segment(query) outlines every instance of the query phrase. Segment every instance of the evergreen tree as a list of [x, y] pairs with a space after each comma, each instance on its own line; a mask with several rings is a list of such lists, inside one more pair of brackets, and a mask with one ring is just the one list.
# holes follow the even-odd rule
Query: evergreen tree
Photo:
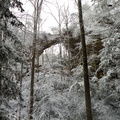
[[20, 62], [21, 60], [13, 51], [12, 46], [8, 46], [5, 42], [4, 40], [6, 35], [8, 40], [8, 37], [11, 37], [14, 41], [14, 45], [16, 45], [20, 46], [21, 44], [18, 40], [16, 36], [8, 29], [8, 24], [11, 24], [15, 26], [21, 26], [23, 25], [11, 11], [10, 8], [14, 8], [16, 7], [22, 12], [24, 11], [22, 7], [22, 3], [20, 1], [16, 0], [0, 0], [0, 34], [1, 32], [0, 39], [0, 119], [3, 120], [9, 120], [9, 115], [8, 117], [9, 111], [9, 110], [11, 107], [11, 106], [8, 101], [12, 99], [15, 99], [20, 92], [18, 87], [16, 83], [15, 76], [15, 72], [12, 66], [16, 65], [15, 64], [15, 62]]
[[[99, 56], [100, 60], [99, 67], [96, 72], [98, 73], [96, 74], [102, 73], [100, 77], [98, 79], [98, 90], [97, 94], [98, 98], [96, 103], [94, 104], [95, 110], [98, 113], [94, 112], [94, 116], [96, 116], [96, 119], [105, 120], [103, 119], [110, 120], [119, 120], [120, 118], [119, 113], [120, 107], [118, 107], [120, 103], [119, 100], [119, 96], [120, 96], [119, 92], [120, 88], [119, 82], [120, 76], [120, 40], [119, 36], [120, 36], [119, 30], [120, 30], [119, 26], [120, 26], [118, 15], [119, 14], [118, 9], [119, 9], [118, 5], [120, 2], [119, 0], [110, 0], [112, 1], [106, 0], [107, 1], [102, 0], [100, 1], [96, 1], [96, 7], [95, 9], [97, 13], [99, 16], [99, 18], [97, 18], [97, 25], [98, 29], [95, 31], [103, 36], [102, 37], [103, 48], [100, 52]], [[99, 105], [99, 108], [95, 106], [96, 106]], [[107, 111], [107, 114], [104, 112]], [[105, 114], [103, 117], [102, 114]], [[101, 27], [101, 31], [100, 29]]]

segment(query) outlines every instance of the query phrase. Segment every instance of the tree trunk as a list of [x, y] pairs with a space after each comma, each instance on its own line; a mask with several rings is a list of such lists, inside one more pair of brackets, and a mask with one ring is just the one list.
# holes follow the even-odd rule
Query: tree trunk
[[30, 106], [29, 113], [29, 120], [32, 120], [33, 118], [32, 114], [33, 116], [33, 110], [34, 96], [34, 77], [35, 63], [35, 53], [36, 49], [35, 51], [36, 47], [37, 33], [38, 24], [39, 20], [38, 22], [40, 16], [42, 5], [44, 0], [39, 1], [41, 0], [35, 0], [34, 7], [34, 33], [33, 37], [32, 52], [32, 56], [31, 71], [31, 76], [30, 91], [30, 104], [29, 108]]
[[67, 37], [68, 49], [68, 67], [69, 73], [70, 75], [71, 66], [71, 62], [70, 58], [71, 60], [70, 51], [70, 41], [69, 36], [68, 23], [68, 19], [67, 22], [66, 27], [67, 33]]
[[[2, 65], [0, 63], [0, 96], [1, 94], [2, 84], [2, 80], [1, 76], [2, 72]], [[3, 41], [3, 32], [4, 31], [0, 30], [0, 43], [4, 42]]]
[[35, 51], [36, 41], [37, 35], [36, 37], [37, 31], [37, 26], [36, 21], [35, 19], [34, 26], [34, 35], [33, 39], [32, 52], [32, 57], [31, 70], [31, 77], [30, 90], [30, 106], [29, 115], [29, 119], [32, 120], [33, 119], [32, 115], [33, 113], [33, 109], [34, 95], [34, 76], [35, 62]]
[[21, 120], [21, 115], [22, 103], [22, 80], [23, 68], [23, 62], [21, 63], [21, 67], [20, 80], [20, 88], [19, 101], [19, 120]]
[[86, 108], [87, 120], [92, 120], [92, 116], [91, 105], [90, 90], [89, 80], [88, 71], [87, 57], [86, 48], [85, 37], [84, 26], [83, 22], [82, 9], [81, 0], [78, 0], [78, 5], [79, 19], [80, 28], [81, 36], [82, 46], [83, 60], [83, 66], [84, 76], [84, 80], [85, 94], [85, 98]]
[[39, 50], [36, 50], [36, 64], [38, 68], [39, 66]]
[[2, 70], [2, 66], [0, 64], [0, 95], [1, 95], [2, 83], [1, 74]]

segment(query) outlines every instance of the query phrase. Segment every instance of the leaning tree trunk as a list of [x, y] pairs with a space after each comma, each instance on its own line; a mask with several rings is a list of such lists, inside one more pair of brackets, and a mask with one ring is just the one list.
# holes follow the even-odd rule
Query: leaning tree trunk
[[84, 26], [83, 22], [82, 9], [81, 0], [78, 0], [78, 5], [79, 19], [80, 28], [81, 36], [82, 46], [83, 60], [83, 64], [84, 78], [84, 82], [85, 92], [85, 96], [86, 108], [87, 120], [92, 120], [92, 116], [91, 105], [90, 90], [89, 80], [88, 71], [87, 57], [86, 48], [85, 37]]

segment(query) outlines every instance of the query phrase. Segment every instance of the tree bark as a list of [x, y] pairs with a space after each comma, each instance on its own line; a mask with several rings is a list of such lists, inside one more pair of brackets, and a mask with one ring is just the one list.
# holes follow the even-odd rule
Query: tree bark
[[37, 35], [36, 37], [37, 31], [36, 19], [35, 21], [34, 19], [34, 35], [32, 49], [32, 57], [31, 70], [31, 77], [30, 90], [30, 104], [29, 115], [29, 119], [32, 120], [33, 119], [32, 114], [33, 114], [33, 110], [34, 96], [34, 76], [35, 62], [35, 51], [36, 41]]
[[38, 68], [39, 66], [39, 50], [36, 50], [36, 64]]
[[89, 78], [88, 74], [88, 70], [87, 57], [86, 49], [85, 36], [84, 26], [83, 22], [82, 9], [81, 0], [78, 0], [78, 5], [79, 19], [80, 28], [81, 36], [82, 47], [83, 59], [83, 65], [84, 77], [84, 81], [85, 95], [85, 100], [86, 108], [87, 120], [92, 120], [92, 114], [91, 105], [90, 90]]
[[30, 104], [29, 108], [30, 106], [29, 113], [29, 120], [32, 120], [33, 118], [32, 114], [33, 116], [33, 110], [34, 96], [34, 77], [35, 63], [35, 53], [36, 49], [35, 51], [36, 47], [37, 34], [37, 30], [38, 26], [37, 28], [38, 24], [38, 21], [40, 16], [42, 5], [42, 4], [44, 0], [39, 1], [41, 0], [35, 0], [35, 2], [34, 6], [35, 4], [34, 9], [34, 34], [33, 38], [32, 51], [32, 56], [31, 71], [31, 76], [30, 91]]
[[2, 69], [2, 65], [0, 65], [0, 94], [1, 96], [2, 84], [2, 80], [1, 75]]
[[21, 63], [21, 67], [20, 80], [20, 88], [19, 101], [19, 119], [17, 120], [21, 120], [21, 116], [22, 104], [22, 80], [23, 68], [23, 62]]
[[67, 33], [67, 37], [68, 49], [68, 67], [69, 73], [70, 75], [71, 66], [71, 62], [70, 58], [71, 60], [70, 51], [70, 43], [69, 34], [68, 25], [68, 21], [67, 19], [66, 27]]

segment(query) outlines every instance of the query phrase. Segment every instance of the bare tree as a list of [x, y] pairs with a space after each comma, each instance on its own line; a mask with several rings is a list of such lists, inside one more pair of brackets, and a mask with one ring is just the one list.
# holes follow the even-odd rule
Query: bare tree
[[[58, 25], [58, 34], [61, 35], [62, 27], [62, 25], [64, 21], [64, 16], [63, 18], [62, 13], [63, 5], [59, 5], [59, 4], [56, 0], [56, 4], [54, 5], [57, 11], [57, 17], [53, 14], [50, 8], [48, 7], [51, 12], [50, 13], [53, 18], [54, 18]], [[60, 59], [62, 56], [62, 47], [61, 42], [59, 47], [60, 55]]]
[[67, 7], [66, 8], [64, 4], [64, 7], [63, 14], [62, 14], [64, 19], [65, 27], [67, 36], [67, 40], [68, 48], [67, 46], [68, 54], [68, 68], [70, 74], [71, 65], [71, 61], [70, 58], [71, 60], [70, 46], [69, 32], [69, 26], [68, 26], [70, 22], [70, 19], [71, 15], [69, 9], [69, 3]]
[[41, 12], [42, 6], [44, 0], [35, 0], [34, 3], [30, 0], [30, 1], [32, 4], [34, 8], [34, 33], [33, 37], [32, 52], [32, 56], [31, 71], [31, 77], [30, 92], [30, 102], [29, 115], [29, 119], [32, 120], [33, 118], [32, 113], [33, 115], [33, 110], [34, 96], [34, 76], [35, 62], [35, 52], [36, 44], [37, 36], [38, 28], [38, 24]]
[[[62, 25], [64, 21], [64, 17], [62, 16], [62, 9], [63, 9], [63, 5], [59, 5], [59, 3], [56, 1], [56, 4], [54, 5], [56, 8], [57, 9], [57, 14], [58, 16], [57, 17], [52, 12], [50, 12], [51, 16], [54, 18], [58, 25], [58, 33], [61, 37]], [[61, 59], [62, 58], [62, 43], [61, 42], [59, 43], [59, 52], [61, 53], [59, 54]], [[62, 80], [62, 69], [61, 69], [61, 80]], [[52, 10], [48, 7], [50, 11]], [[60, 41], [61, 41], [61, 40]]]
[[91, 105], [90, 90], [89, 80], [88, 71], [87, 56], [86, 50], [85, 35], [84, 26], [83, 22], [82, 9], [81, 0], [78, 0], [78, 5], [79, 19], [80, 28], [81, 36], [82, 46], [83, 60], [83, 64], [84, 78], [84, 82], [85, 92], [85, 96], [86, 108], [87, 120], [92, 120], [92, 116]]

